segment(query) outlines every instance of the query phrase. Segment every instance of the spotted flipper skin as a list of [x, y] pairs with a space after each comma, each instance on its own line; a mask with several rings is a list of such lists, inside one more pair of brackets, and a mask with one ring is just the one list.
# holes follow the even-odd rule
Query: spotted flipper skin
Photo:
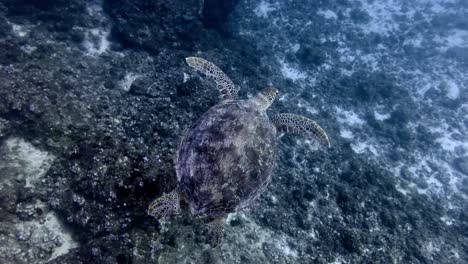
[[187, 64], [194, 69], [202, 73], [215, 82], [217, 87], [220, 92], [223, 99], [230, 99], [234, 100], [237, 99], [238, 90], [239, 90], [236, 86], [224, 72], [218, 67], [214, 64], [202, 58], [196, 57], [187, 57], [186, 60]]
[[212, 248], [216, 248], [221, 245], [223, 241], [224, 229], [224, 217], [219, 217], [217, 218], [216, 218], [212, 221], [207, 224], [206, 223], [205, 235], [208, 243]]
[[174, 190], [173, 192], [163, 194], [162, 196], [155, 200], [149, 205], [147, 213], [157, 219], [163, 219], [171, 217], [176, 215], [180, 213], [180, 203], [179, 196], [178, 192]]
[[331, 147], [330, 142], [328, 137], [326, 133], [318, 124], [311, 120], [303, 116], [298, 115], [289, 113], [280, 113], [282, 114], [277, 114], [271, 119], [274, 124], [279, 132], [287, 132], [302, 135], [308, 138], [312, 138], [318, 141], [322, 145], [326, 147]]

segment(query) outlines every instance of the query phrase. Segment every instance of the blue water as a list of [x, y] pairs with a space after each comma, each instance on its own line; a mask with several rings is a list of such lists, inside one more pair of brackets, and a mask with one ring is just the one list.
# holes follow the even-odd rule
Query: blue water
[[[468, 22], [468, 3], [462, 0], [310, 1], [237, 0], [227, 1], [167, 1], [1, 0], [0, 5], [0, 263], [379, 263], [468, 263], [468, 257]], [[277, 113], [294, 113], [315, 121], [327, 134], [332, 147], [324, 149], [313, 137], [278, 132], [270, 183], [248, 207], [223, 215], [224, 228], [220, 247], [212, 248], [207, 242], [206, 226], [213, 218], [195, 217], [190, 212], [190, 198], [183, 198], [181, 213], [169, 219], [155, 219], [147, 214], [149, 203], [180, 187], [175, 169], [179, 144], [192, 125], [210, 108], [223, 101], [215, 82], [186, 65], [185, 57], [199, 56], [218, 66], [237, 88], [239, 99], [251, 99], [264, 88], [273, 85], [279, 92], [266, 114], [271, 118]], [[205, 190], [208, 198], [214, 190]]]

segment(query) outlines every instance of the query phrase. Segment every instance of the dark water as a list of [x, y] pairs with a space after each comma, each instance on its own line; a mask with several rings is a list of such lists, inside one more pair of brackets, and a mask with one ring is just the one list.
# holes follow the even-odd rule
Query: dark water
[[[0, 5], [0, 263], [356, 263], [468, 263], [468, 2], [463, 0], [369, 1], [336, 0], [332, 1], [175, 0], [167, 1], [1, 0]], [[327, 132], [332, 145], [330, 149], [319, 148], [314, 140], [287, 134], [277, 140], [277, 162], [270, 185], [247, 209], [226, 216], [223, 245], [212, 250], [205, 241], [203, 220], [193, 218], [187, 210], [170, 221], [158, 221], [145, 213], [152, 200], [177, 187], [174, 159], [178, 144], [185, 130], [220, 99], [214, 84], [191, 69], [183, 60], [189, 56], [202, 57], [218, 65], [240, 89], [239, 98], [250, 98], [266, 86], [273, 85], [281, 92], [267, 112], [271, 116], [283, 112], [296, 113], [315, 120]]]

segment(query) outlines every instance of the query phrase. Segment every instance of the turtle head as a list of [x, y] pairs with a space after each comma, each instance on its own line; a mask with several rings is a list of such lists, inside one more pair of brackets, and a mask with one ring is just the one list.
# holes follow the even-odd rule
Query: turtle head
[[270, 106], [273, 102], [278, 94], [278, 90], [275, 88], [271, 86], [265, 88], [256, 95], [253, 99], [254, 101], [258, 106], [260, 109], [265, 110], [270, 107]]
[[265, 96], [270, 104], [271, 105], [278, 94], [278, 90], [274, 87], [271, 86], [266, 88], [259, 92], [264, 96]]

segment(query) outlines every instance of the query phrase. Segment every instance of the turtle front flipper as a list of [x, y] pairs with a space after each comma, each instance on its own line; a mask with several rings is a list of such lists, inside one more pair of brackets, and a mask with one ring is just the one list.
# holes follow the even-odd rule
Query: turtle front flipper
[[215, 82], [217, 87], [220, 92], [223, 99], [228, 99], [237, 100], [238, 88], [222, 70], [214, 64], [202, 58], [196, 57], [187, 57], [186, 61], [189, 66], [202, 73]]
[[325, 131], [315, 122], [303, 116], [298, 115], [289, 113], [280, 113], [273, 116], [272, 121], [276, 127], [279, 132], [288, 132], [296, 134], [302, 135], [308, 138], [312, 138], [318, 141], [322, 145], [326, 147], [330, 147], [330, 142], [328, 137]]
[[216, 218], [212, 221], [207, 224], [206, 223], [205, 233], [208, 245], [209, 243], [212, 248], [215, 248], [221, 245], [223, 240], [224, 230], [224, 223], [225, 218], [222, 216]]
[[154, 216], [157, 219], [168, 218], [176, 215], [180, 213], [180, 200], [178, 191], [175, 190], [171, 192], [163, 194], [162, 196], [152, 202], [149, 206], [147, 211], [148, 215]]

